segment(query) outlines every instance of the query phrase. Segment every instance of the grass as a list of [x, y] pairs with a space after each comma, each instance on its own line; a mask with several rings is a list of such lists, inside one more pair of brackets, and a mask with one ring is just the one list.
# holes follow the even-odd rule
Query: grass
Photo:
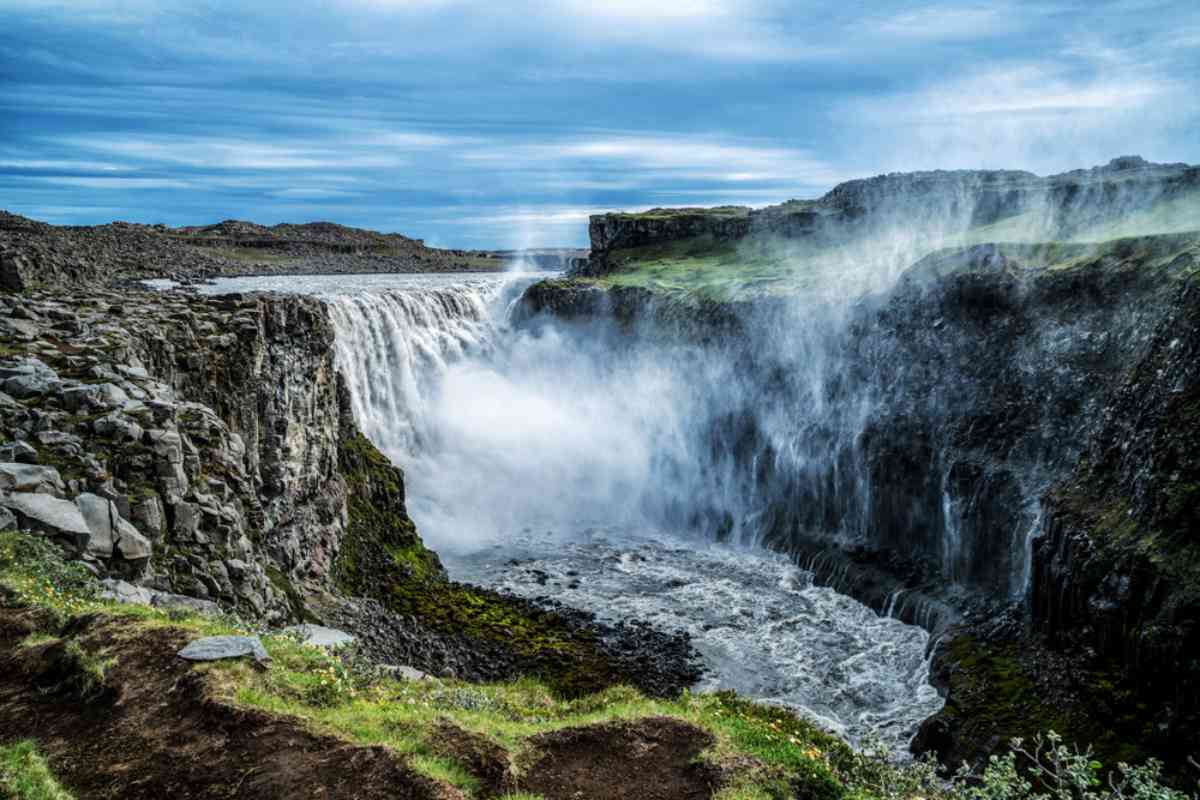
[[644, 219], [663, 220], [684, 217], [744, 218], [750, 215], [750, 208], [743, 206], [720, 206], [711, 208], [697, 207], [665, 208], [660, 207], [641, 212], [618, 212], [605, 215], [612, 218], [633, 220]]
[[701, 694], [685, 693], [677, 699], [651, 699], [628, 687], [617, 687], [579, 699], [565, 700], [543, 684], [529, 679], [497, 684], [470, 684], [453, 681], [402, 682], [383, 679], [355, 689], [352, 679], [332, 701], [315, 701], [313, 689], [337, 670], [325, 660], [333, 657], [310, 648], [285, 646], [281, 641], [267, 640], [274, 660], [270, 672], [261, 673], [244, 664], [232, 663], [208, 667], [227, 698], [238, 705], [303, 718], [317, 730], [362, 744], [381, 744], [410, 757], [417, 769], [469, 791], [471, 782], [449, 767], [439, 747], [438, 725], [445, 722], [488, 739], [508, 753], [514, 764], [528, 763], [536, 749], [530, 741], [539, 735], [565, 728], [667, 716], [683, 720], [709, 732], [716, 742], [704, 756], [718, 765], [754, 759], [757, 774], [746, 786], [766, 792], [799, 782], [833, 796], [839, 795], [835, 769], [848, 764], [852, 754], [846, 743], [786, 710], [751, 703], [731, 693]]
[[1073, 241], [1090, 241], [1095, 242], [1127, 237], [1191, 232], [1200, 229], [1200, 191], [1195, 191], [1160, 202], [1147, 209], [1136, 211], [1122, 217], [1118, 220], [1105, 222], [1082, 230], [1073, 237]]
[[613, 252], [608, 256], [614, 271], [592, 280], [594, 284], [603, 287], [636, 287], [664, 293], [687, 295], [707, 300], [730, 301], [758, 295], [794, 292], [815, 286], [824, 273], [825, 264], [797, 253], [798, 245], [786, 245], [773, 240], [748, 239], [737, 242], [716, 241], [710, 234], [683, 240]]
[[7, 800], [73, 800], [72, 795], [57, 782], [47, 763], [34, 742], [27, 740], [0, 746], [0, 798]]
[[[856, 249], [829, 244], [749, 239], [733, 242], [718, 242], [707, 236], [610, 253], [613, 271], [602, 276], [580, 280], [602, 288], [635, 287], [677, 298], [727, 302], [765, 295], [804, 293], [871, 286], [871, 262]], [[1013, 241], [995, 245], [995, 253], [1006, 256], [1013, 267], [1028, 275], [1094, 268], [1153, 270], [1176, 267], [1190, 255], [1193, 270], [1200, 265], [1200, 235], [1183, 233], [1117, 239], [1099, 243], [1065, 242], [1022, 243]], [[959, 238], [920, 260], [914, 268], [931, 278], [959, 271], [978, 268], [971, 245], [996, 241], [972, 235]]]

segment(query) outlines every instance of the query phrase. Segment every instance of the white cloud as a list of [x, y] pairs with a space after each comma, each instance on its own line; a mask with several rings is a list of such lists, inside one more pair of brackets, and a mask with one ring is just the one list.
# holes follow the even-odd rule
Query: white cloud
[[361, 193], [316, 186], [308, 187], [293, 187], [271, 192], [271, 196], [283, 199], [331, 199], [357, 196]]
[[173, 164], [216, 170], [254, 169], [261, 170], [382, 169], [402, 167], [411, 164], [411, 153], [451, 146], [455, 140], [446, 137], [398, 133], [373, 133], [360, 137], [346, 136], [307, 140], [285, 140], [273, 144], [245, 140], [180, 136], [165, 136], [137, 139], [69, 136], [58, 139], [58, 143], [133, 160]]
[[78, 171], [99, 171], [110, 172], [125, 171], [129, 168], [105, 162], [83, 161], [64, 159], [14, 159], [10, 160], [0, 160], [0, 170], [7, 169]]
[[987, 114], [1014, 114], [1100, 110], [1123, 111], [1161, 97], [1168, 87], [1154, 77], [1131, 75], [1098, 75], [1081, 78], [1070, 77], [1057, 65], [1031, 64], [993, 70], [976, 76], [932, 87], [916, 95], [894, 98], [894, 105], [910, 108], [915, 116], [929, 118]]
[[1125, 152], [1153, 153], [1160, 142], [1159, 136], [1186, 105], [1176, 84], [1165, 75], [1109, 49], [1083, 50], [1080, 56], [1067, 56], [1059, 60], [992, 66], [964, 76], [934, 82], [916, 90], [844, 103], [836, 112], [838, 120], [864, 131], [863, 143], [873, 148], [876, 168], [912, 170], [939, 167], [1019, 167], [1045, 172], [1091, 165]]
[[174, 188], [187, 188], [191, 185], [187, 181], [172, 179], [133, 177], [124, 178], [110, 177], [82, 177], [48, 176], [46, 177], [33, 177], [28, 180], [56, 185], [95, 189], [151, 189]]
[[664, 172], [676, 178], [733, 182], [790, 181], [813, 185], [827, 185], [844, 177], [826, 163], [801, 150], [750, 141], [701, 136], [655, 134], [651, 135], [627, 134], [598, 138], [497, 146], [465, 151], [459, 156], [467, 161], [541, 170], [549, 172], [588, 168], [628, 172], [628, 177], [661, 177]]
[[929, 40], [979, 39], [1005, 34], [1019, 25], [1027, 25], [1033, 9], [1032, 5], [1015, 9], [1005, 5], [992, 4], [972, 6], [933, 5], [911, 9], [866, 25], [866, 31], [888, 39]]

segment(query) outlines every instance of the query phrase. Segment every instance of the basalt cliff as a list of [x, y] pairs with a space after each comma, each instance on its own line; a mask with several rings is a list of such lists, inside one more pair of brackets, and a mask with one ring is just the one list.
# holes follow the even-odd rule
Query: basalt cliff
[[[695, 454], [704, 466], [703, 498], [674, 521], [706, 529], [714, 536], [755, 540], [791, 554], [826, 583], [936, 633], [933, 677], [947, 698], [945, 709], [924, 725], [913, 746], [953, 765], [1002, 748], [1010, 738], [1052, 729], [1115, 760], [1155, 753], [1182, 768], [1200, 725], [1194, 643], [1199, 622], [1195, 414], [1200, 393], [1195, 364], [1200, 341], [1200, 168], [1121, 158], [1103, 167], [1044, 178], [1015, 172], [894, 174], [841, 185], [822, 198], [763, 209], [664, 209], [591, 218], [591, 261], [564, 279], [545, 281], [526, 292], [524, 311], [532, 325], [546, 315], [578, 326], [609, 318], [630, 338], [694, 342], [736, 366], [730, 379], [754, 387], [711, 409]], [[856, 276], [864, 258], [873, 272], [896, 270], [892, 280]], [[887, 247], [900, 254], [899, 261], [870, 261]]]

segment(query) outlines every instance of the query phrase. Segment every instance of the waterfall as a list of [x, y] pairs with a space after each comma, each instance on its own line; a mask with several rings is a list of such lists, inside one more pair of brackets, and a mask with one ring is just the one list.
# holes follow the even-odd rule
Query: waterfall
[[[1030, 478], [1044, 457], [1034, 451], [1013, 465], [955, 445], [951, 426], [989, 400], [988, 373], [964, 351], [964, 340], [946, 333], [917, 293], [895, 311], [887, 293], [874, 297], [806, 297], [756, 304], [745, 308], [735, 337], [665, 336], [651, 325], [622, 328], [609, 318], [510, 325], [509, 310], [529, 282], [490, 278], [327, 295], [336, 336], [337, 362], [349, 385], [355, 417], [367, 436], [408, 473], [410, 511], [430, 545], [447, 555], [477, 551], [533, 530], [569, 538], [591, 527], [617, 525], [791, 551], [801, 542], [890, 550], [937, 566], [947, 583], [1017, 596], [1025, 590], [1033, 522], [1023, 515], [1042, 483]], [[1026, 359], [1038, 369], [1049, 361], [1035, 336]], [[875, 322], [884, 307], [900, 325]], [[1021, 363], [1021, 376], [1037, 371]], [[840, 588], [853, 589], [845, 573]]]
[[349, 385], [355, 419], [366, 435], [385, 453], [397, 461], [425, 450], [428, 427], [423, 423], [430, 412], [439, 380], [450, 366], [470, 354], [485, 354], [495, 337], [497, 322], [494, 307], [506, 295], [504, 283], [483, 281], [453, 286], [334, 295], [327, 299], [335, 329], [336, 360]]

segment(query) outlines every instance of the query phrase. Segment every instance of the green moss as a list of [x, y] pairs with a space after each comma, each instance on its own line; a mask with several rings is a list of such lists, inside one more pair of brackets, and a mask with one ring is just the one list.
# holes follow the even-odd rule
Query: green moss
[[306, 622], [320, 622], [317, 618], [309, 612], [302, 594], [277, 566], [271, 564], [266, 567], [266, 574], [273, 587], [279, 592], [286, 596], [293, 615], [296, 619]]
[[395, 612], [412, 616], [431, 628], [449, 635], [469, 638], [506, 653], [515, 663], [519, 672], [539, 678], [565, 696], [578, 696], [606, 688], [629, 678], [617, 671], [600, 649], [599, 643], [590, 631], [572, 628], [558, 615], [514, 598], [477, 587], [448, 582], [415, 583], [411, 582], [394, 582], [387, 596], [381, 599]]
[[699, 218], [736, 219], [749, 217], [750, 211], [749, 207], [739, 206], [720, 206], [709, 208], [690, 207], [676, 208], [655, 208], [642, 212], [622, 212], [607, 214], [606, 217], [617, 220], [667, 220], [685, 218]]
[[[959, 636], [948, 645], [953, 666], [947, 703], [940, 716], [954, 724], [959, 745], [965, 752], [983, 752], [1019, 737], [1028, 741], [1039, 733], [1052, 730], [1080, 746], [1091, 746], [1100, 759], [1110, 764], [1138, 762], [1151, 754], [1144, 751], [1146, 726], [1152, 723], [1135, 714], [1123, 720], [1120, 712], [1132, 710], [1133, 691], [1115, 663], [1097, 664], [1087, 671], [1075, 669], [1068, 680], [1073, 697], [1069, 703], [1052, 696], [1023, 655], [1023, 647], [1032, 646], [1012, 641], [987, 642], [972, 636]], [[1053, 676], [1061, 691], [1064, 674]]]
[[745, 239], [736, 242], [720, 241], [706, 235], [635, 248], [613, 250], [608, 255], [609, 272], [591, 282], [600, 287], [638, 287], [664, 294], [718, 301], [734, 300], [764, 294], [796, 291], [810, 286], [819, 276], [812, 264], [799, 262], [788, 249], [773, 241]]
[[442, 579], [444, 574], [436, 554], [424, 547], [404, 506], [403, 474], [360, 433], [356, 432], [339, 445], [339, 465], [347, 486], [348, 525], [334, 570], [335, 581], [342, 590], [352, 594], [373, 596], [380, 581], [422, 584]]

